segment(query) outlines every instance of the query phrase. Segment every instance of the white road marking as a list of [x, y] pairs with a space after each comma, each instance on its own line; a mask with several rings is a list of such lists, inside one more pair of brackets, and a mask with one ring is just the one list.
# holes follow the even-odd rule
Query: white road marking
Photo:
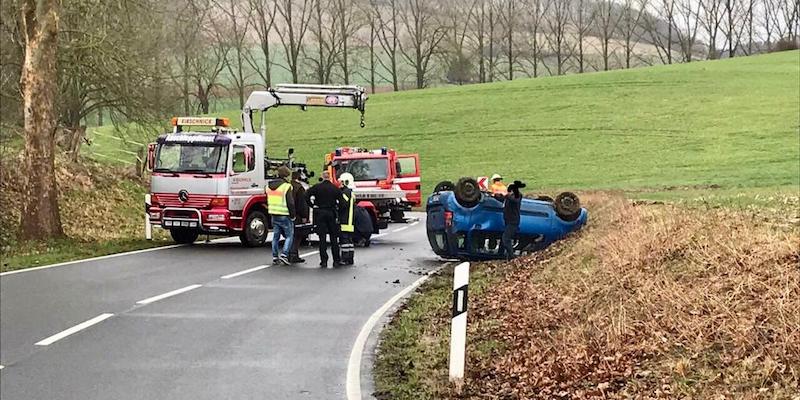
[[192, 290], [198, 288], [202, 286], [201, 284], [196, 284], [175, 290], [159, 295], [142, 300], [136, 302], [136, 304], [145, 305], [173, 296]]
[[360, 375], [361, 373], [361, 361], [367, 340], [374, 327], [380, 319], [388, 310], [392, 306], [403, 297], [415, 289], [426, 280], [429, 276], [425, 275], [398, 293], [372, 314], [362, 328], [353, 346], [349, 359], [346, 377], [346, 395], [348, 400], [362, 400]]
[[319, 253], [319, 251], [314, 251], [300, 255], [298, 256], [302, 258], [314, 255]]
[[113, 316], [115, 314], [109, 313], [105, 313], [96, 317], [74, 326], [68, 329], [35, 343], [35, 345], [42, 346], [46, 346], [75, 333], [87, 328]]
[[245, 270], [230, 274], [222, 276], [221, 275], [221, 279], [229, 279], [243, 275], [253, 272], [265, 269], [270, 267], [270, 265], [262, 265], [257, 267], [256, 267]]
[[0, 273], [0, 276], [4, 276], [14, 274], [39, 270], [62, 266], [65, 266], [79, 263], [102, 260], [121, 256], [138, 254], [155, 251], [175, 248], [184, 246], [186, 245], [170, 245], [166, 246], [156, 247], [127, 252], [107, 255], [85, 259], [69, 261], [60, 263], [42, 266], [11, 271]]
[[405, 230], [409, 228], [409, 226], [404, 226], [406, 227], [399, 228], [392, 231], [393, 233], [396, 232], [400, 232]]
[[419, 224], [420, 221], [415, 221], [417, 222], [414, 222], [408, 225], [410, 226], [408, 227], [412, 227], [418, 224]]
[[3, 365], [0, 365], [0, 370], [1, 370], [5, 367]]

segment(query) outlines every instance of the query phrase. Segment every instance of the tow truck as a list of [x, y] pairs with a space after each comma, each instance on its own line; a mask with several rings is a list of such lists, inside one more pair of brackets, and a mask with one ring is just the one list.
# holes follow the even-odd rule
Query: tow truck
[[396, 151], [385, 147], [375, 150], [358, 147], [340, 147], [325, 156], [325, 165], [336, 184], [342, 174], [347, 172], [353, 175], [356, 186], [355, 193], [360, 206], [368, 210], [372, 216], [374, 225], [382, 229], [386, 227], [388, 222], [405, 222], [404, 213], [422, 205], [419, 154], [400, 154]]
[[[245, 246], [259, 246], [265, 244], [270, 224], [268, 216], [265, 188], [279, 166], [285, 165], [307, 177], [314, 176], [304, 164], [295, 162], [291, 148], [287, 158], [269, 158], [267, 154], [265, 117], [268, 110], [281, 106], [322, 107], [357, 109], [361, 115], [361, 127], [364, 127], [364, 115], [367, 98], [366, 89], [357, 86], [305, 85], [282, 85], [263, 91], [252, 91], [242, 111], [243, 132], [232, 131], [228, 119], [209, 117], [189, 117], [173, 118], [173, 131], [158, 137], [157, 141], [148, 145], [148, 165], [152, 171], [151, 192], [145, 199], [147, 233], [152, 226], [168, 230], [175, 242], [185, 244], [194, 243], [201, 234], [228, 236], [238, 236]], [[256, 113], [260, 113], [260, 133], [255, 133], [253, 122]], [[194, 126], [210, 127], [210, 132], [186, 130]], [[300, 229], [311, 229], [307, 226]]]

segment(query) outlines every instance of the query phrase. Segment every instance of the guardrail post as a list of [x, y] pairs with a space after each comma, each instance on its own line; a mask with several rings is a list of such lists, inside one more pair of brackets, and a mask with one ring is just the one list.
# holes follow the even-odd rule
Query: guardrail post
[[451, 331], [449, 375], [450, 382], [455, 384], [457, 390], [460, 392], [463, 384], [465, 357], [467, 318], [468, 288], [469, 276], [469, 263], [465, 262], [455, 267], [454, 271], [453, 292], [452, 319]]

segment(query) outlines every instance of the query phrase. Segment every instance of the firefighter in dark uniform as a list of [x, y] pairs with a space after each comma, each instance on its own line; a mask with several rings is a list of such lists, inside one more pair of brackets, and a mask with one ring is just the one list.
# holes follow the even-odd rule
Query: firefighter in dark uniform
[[340, 251], [338, 243], [339, 227], [337, 220], [338, 205], [342, 198], [342, 192], [330, 180], [330, 174], [326, 171], [322, 173], [322, 180], [307, 191], [306, 192], [306, 202], [313, 210], [313, 220], [319, 239], [320, 266], [326, 269], [328, 260], [327, 249], [327, 237], [330, 236], [331, 248], [331, 252], [334, 266], [341, 265], [340, 258]]
[[354, 222], [354, 215], [355, 197], [352, 189], [354, 186], [354, 177], [349, 173], [343, 173], [339, 178], [339, 182], [341, 183], [342, 199], [339, 206], [340, 242], [342, 264], [347, 265], [354, 265], [354, 243], [353, 238], [355, 229]]
[[[296, 209], [296, 213], [295, 226], [309, 223], [309, 208], [305, 200], [305, 193], [306, 191], [301, 180], [301, 175], [300, 171], [292, 171], [292, 192]], [[295, 263], [304, 263], [305, 259], [299, 257], [299, 247], [306, 238], [306, 235], [295, 229], [295, 234], [292, 246], [289, 255], [290, 262]]]
[[503, 251], [507, 260], [511, 260], [515, 257], [513, 245], [513, 241], [517, 235], [519, 228], [522, 195], [520, 189], [527, 187], [522, 181], [513, 181], [515, 182], [507, 187], [508, 191], [505, 197], [503, 212], [505, 227], [502, 237], [502, 245]]

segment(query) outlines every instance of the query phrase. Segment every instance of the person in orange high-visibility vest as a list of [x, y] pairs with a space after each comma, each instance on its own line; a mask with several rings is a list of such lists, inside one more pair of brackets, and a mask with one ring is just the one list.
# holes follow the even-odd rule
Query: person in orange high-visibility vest
[[506, 185], [502, 181], [502, 176], [498, 174], [494, 174], [491, 178], [491, 182], [490, 191], [493, 195], [498, 195], [505, 196], [507, 193], [507, 189]]
[[[294, 197], [292, 193], [291, 174], [291, 170], [285, 166], [281, 166], [277, 171], [280, 179], [270, 182], [266, 188], [268, 212], [271, 217], [273, 228], [273, 237], [272, 246], [273, 264], [281, 263], [288, 266], [291, 263], [289, 259], [289, 252], [293, 245], [295, 210]], [[279, 255], [279, 249], [281, 234], [286, 238], [284, 245]]]

